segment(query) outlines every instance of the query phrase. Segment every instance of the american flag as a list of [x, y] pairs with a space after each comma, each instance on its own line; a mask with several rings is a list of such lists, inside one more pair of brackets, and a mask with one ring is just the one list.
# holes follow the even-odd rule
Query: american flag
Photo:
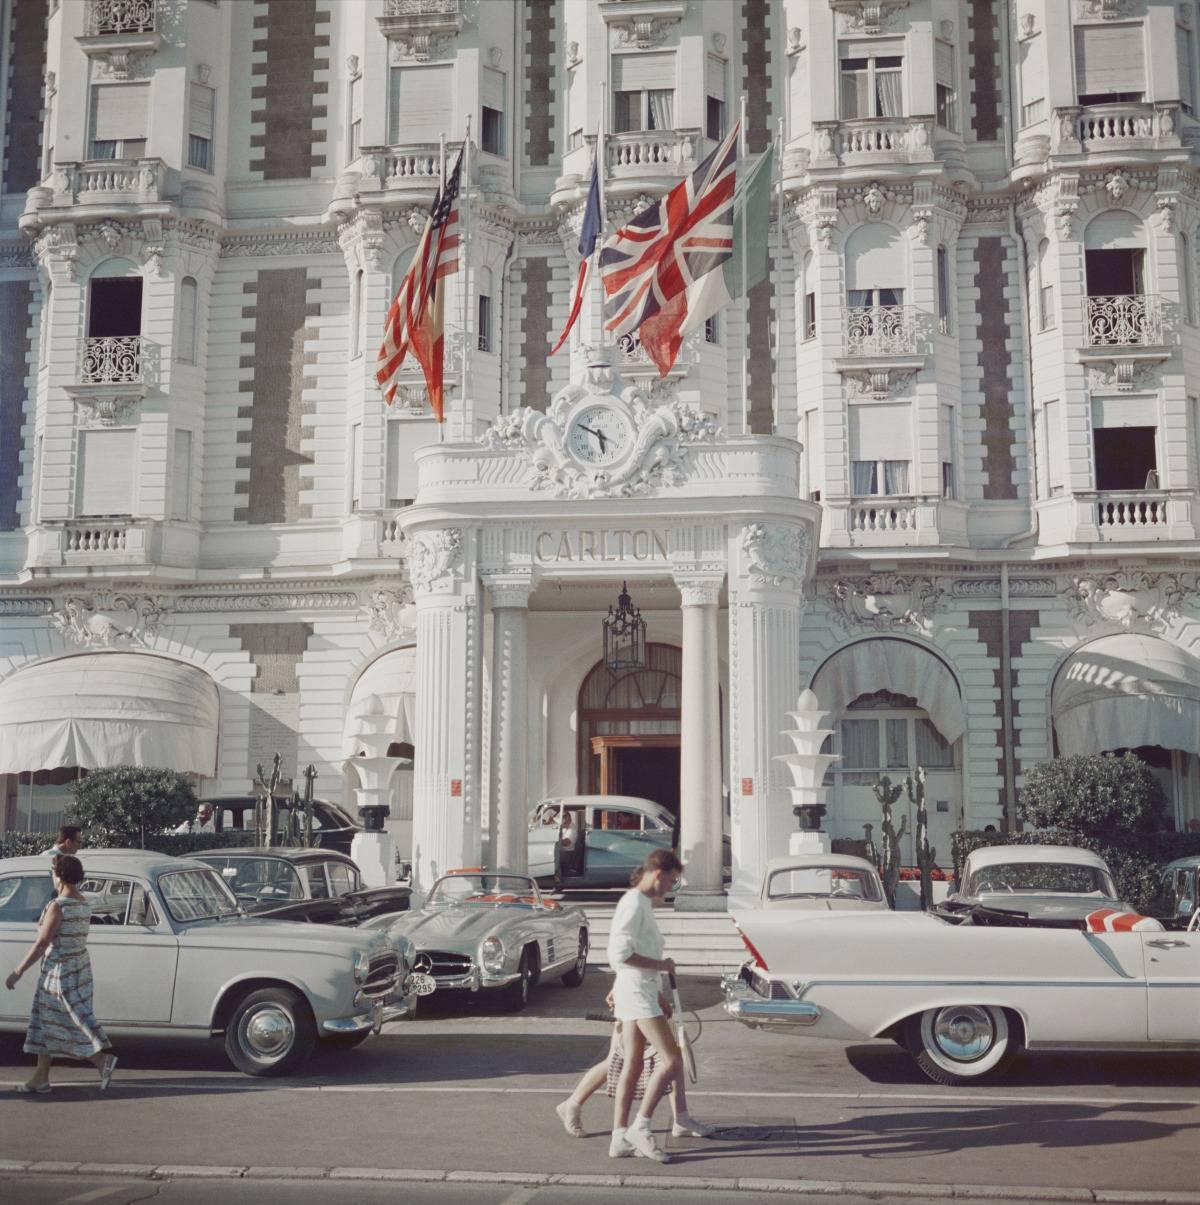
[[733, 209], [739, 123], [689, 177], [683, 180], [659, 202], [639, 212], [603, 245], [599, 258], [600, 276], [605, 295], [606, 329], [619, 336], [639, 331], [641, 342], [664, 376], [671, 368], [680, 344], [679, 329], [687, 315], [687, 289], [697, 280], [732, 256]]
[[388, 311], [383, 341], [378, 355], [376, 377], [386, 402], [392, 404], [399, 385], [399, 370], [410, 349], [421, 364], [428, 388], [429, 399], [437, 422], [444, 421], [443, 369], [444, 359], [443, 323], [445, 278], [458, 270], [459, 228], [458, 198], [463, 154], [461, 149], [452, 171], [437, 195], [411, 264]]

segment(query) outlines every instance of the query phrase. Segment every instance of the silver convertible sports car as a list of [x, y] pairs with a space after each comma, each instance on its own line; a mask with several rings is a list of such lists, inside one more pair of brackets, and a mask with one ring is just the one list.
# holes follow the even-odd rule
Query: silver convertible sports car
[[435, 881], [422, 908], [396, 917], [388, 926], [389, 934], [406, 936], [416, 948], [413, 970], [432, 975], [438, 990], [497, 990], [506, 1009], [515, 1012], [525, 1008], [530, 991], [541, 979], [559, 975], [566, 986], [580, 987], [585, 977], [589, 945], [586, 913], [542, 895], [534, 879], [522, 874], [471, 869], [452, 871]]

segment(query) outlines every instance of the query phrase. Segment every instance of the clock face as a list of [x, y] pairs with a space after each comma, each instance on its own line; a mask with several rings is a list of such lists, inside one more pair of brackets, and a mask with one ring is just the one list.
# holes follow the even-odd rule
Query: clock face
[[572, 420], [568, 430], [566, 442], [568, 450], [578, 460], [589, 465], [606, 466], [620, 461], [632, 445], [633, 430], [627, 416], [607, 405], [595, 405], [582, 409]]

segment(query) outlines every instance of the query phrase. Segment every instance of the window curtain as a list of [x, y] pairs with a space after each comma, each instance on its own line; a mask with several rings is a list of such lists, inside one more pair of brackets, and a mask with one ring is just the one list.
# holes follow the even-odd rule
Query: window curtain
[[876, 461], [853, 461], [852, 466], [852, 493], [856, 496], [868, 496], [876, 493]]
[[904, 495], [909, 492], [909, 461], [884, 461], [884, 493], [889, 496]]
[[916, 756], [918, 765], [927, 769], [934, 768], [953, 768], [954, 763], [952, 743], [947, 742], [928, 719], [918, 718], [916, 722]]
[[902, 89], [901, 72], [895, 70], [881, 71], [877, 70], [875, 76], [877, 115], [881, 117], [897, 117], [902, 115]]
[[850, 68], [847, 63], [843, 62], [841, 78], [841, 118], [846, 119], [855, 119], [865, 116], [867, 111], [867, 72], [863, 69]]
[[648, 94], [649, 101], [650, 123], [652, 129], [659, 130], [669, 130], [674, 128], [673, 104], [674, 98], [674, 90], [651, 90]]
[[851, 308], [866, 308], [872, 306], [874, 298], [874, 290], [866, 289], [851, 289], [849, 292], [849, 304]]
[[846, 769], [876, 768], [879, 763], [878, 734], [878, 720], [843, 720], [839, 723], [841, 742], [841, 768]]
[[907, 768], [908, 762], [907, 721], [903, 719], [887, 719], [886, 724], [887, 758], [886, 765], [889, 769]]

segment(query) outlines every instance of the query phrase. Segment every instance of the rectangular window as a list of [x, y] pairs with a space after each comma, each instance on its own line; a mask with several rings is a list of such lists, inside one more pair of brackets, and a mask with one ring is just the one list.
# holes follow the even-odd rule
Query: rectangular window
[[213, 141], [215, 94], [213, 89], [197, 83], [190, 83], [189, 88], [189, 132], [187, 166], [210, 172], [214, 170], [213, 155]]
[[171, 519], [175, 521], [188, 521], [191, 516], [191, 457], [192, 435], [188, 430], [176, 430], [174, 434], [172, 465], [172, 475], [170, 483], [171, 497]]
[[842, 46], [840, 64], [840, 116], [844, 119], [853, 119], [902, 116], [904, 112], [903, 91], [903, 58], [896, 46], [880, 44], [873, 46], [853, 44]]
[[392, 418], [387, 424], [385, 475], [385, 490], [388, 507], [399, 507], [408, 505], [415, 499], [417, 479], [415, 453], [429, 443], [432, 435], [432, 426], [426, 422]]
[[1084, 105], [1143, 101], [1145, 92], [1144, 46], [1141, 22], [1133, 24], [1080, 26], [1075, 28], [1075, 66], [1078, 103]]
[[180, 287], [180, 306], [177, 351], [177, 358], [182, 362], [195, 364], [196, 354], [197, 309], [197, 285], [193, 278], [185, 276]]
[[951, 499], [955, 497], [955, 475], [956, 447], [954, 424], [954, 407], [943, 403], [939, 410], [939, 438], [942, 474], [942, 498]]
[[614, 56], [612, 61], [613, 113], [613, 128], [616, 133], [646, 130], [666, 130], [674, 128], [675, 57], [673, 53], [654, 53], [650, 54], [623, 54]]
[[938, 326], [941, 334], [951, 334], [950, 309], [950, 290], [948, 264], [948, 257], [945, 247], [939, 245], [936, 258], [937, 279]]
[[725, 102], [709, 96], [706, 101], [706, 135], [710, 140], [718, 141], [724, 136], [725, 128]]
[[955, 66], [955, 54], [953, 46], [946, 42], [938, 40], [935, 45], [936, 73], [936, 117], [937, 125], [950, 131], [958, 131], [957, 95], [957, 80]]
[[1055, 327], [1055, 321], [1054, 286], [1050, 284], [1043, 284], [1040, 289], [1039, 308], [1040, 329], [1044, 331]]
[[572, 151], [584, 146], [584, 134], [581, 127], [571, 131], [568, 138], [568, 150]]
[[361, 423], [355, 423], [350, 426], [348, 456], [350, 483], [350, 513], [355, 513], [359, 510], [361, 489], [360, 455], [361, 441]]
[[1184, 111], [1192, 113], [1196, 102], [1196, 79], [1197, 69], [1192, 29], [1177, 25], [1176, 30], [1176, 42], [1179, 82], [1179, 100]]
[[484, 352], [490, 352], [492, 348], [492, 298], [484, 294], [480, 294], [478, 298], [478, 320], [477, 324], [478, 350]]
[[718, 314], [714, 314], [705, 319], [705, 342], [716, 345], [720, 343], [720, 322]]
[[484, 68], [481, 80], [481, 102], [480, 147], [484, 152], [500, 156], [506, 155], [505, 123], [504, 119], [505, 105], [505, 74], [492, 68]]
[[815, 337], [816, 333], [816, 308], [814, 292], [806, 292], [804, 296], [803, 331], [802, 338], [807, 341]]
[[360, 75], [350, 81], [349, 96], [348, 163], [359, 157], [361, 149], [362, 111], [362, 89], [363, 85], [362, 76]]
[[[1193, 397], [1188, 397], [1188, 404], [1191, 432], [1193, 467], [1192, 485], [1194, 489], [1200, 481], [1200, 399]], [[40, 443], [39, 445], [39, 461], [40, 459]]]
[[1187, 235], [1182, 233], [1179, 236], [1179, 248], [1180, 266], [1179, 279], [1184, 320], [1189, 324], [1194, 324], [1196, 320], [1192, 254], [1192, 244]]
[[709, 139], [720, 140], [725, 132], [726, 98], [726, 65], [724, 60], [714, 55], [709, 55], [706, 64], [706, 134]]
[[853, 496], [879, 495], [898, 496], [909, 493], [909, 467], [912, 443], [912, 408], [910, 404], [856, 404], [849, 407], [849, 434]]
[[1044, 115], [1045, 103], [1046, 73], [1044, 37], [1040, 35], [1026, 39], [1020, 43], [1018, 68], [1021, 105], [1021, 127], [1023, 128], [1041, 120]]
[[94, 85], [92, 89], [90, 123], [90, 159], [135, 159], [145, 156], [148, 115], [149, 83], [131, 84]]
[[134, 468], [136, 464], [136, 432], [131, 429], [110, 430], [88, 429], [79, 432], [75, 511], [77, 517], [126, 516], [133, 514]]
[[391, 68], [389, 84], [388, 141], [392, 145], [421, 143], [436, 144], [442, 132], [452, 123], [448, 120], [455, 111], [453, 87], [454, 67], [449, 64], [432, 66], [397, 66]]

